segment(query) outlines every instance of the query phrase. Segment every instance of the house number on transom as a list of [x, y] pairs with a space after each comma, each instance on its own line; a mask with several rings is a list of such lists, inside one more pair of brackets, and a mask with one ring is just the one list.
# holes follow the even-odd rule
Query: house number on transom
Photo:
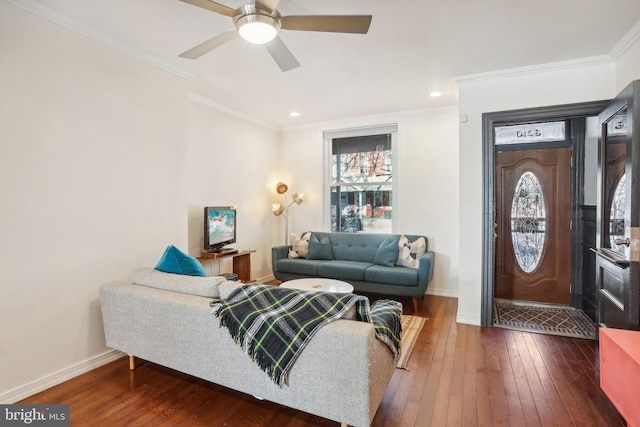
[[511, 236], [515, 257], [520, 268], [527, 273], [533, 272], [540, 263], [546, 242], [546, 206], [542, 187], [538, 178], [533, 172], [527, 171], [520, 176], [515, 187], [511, 212]]

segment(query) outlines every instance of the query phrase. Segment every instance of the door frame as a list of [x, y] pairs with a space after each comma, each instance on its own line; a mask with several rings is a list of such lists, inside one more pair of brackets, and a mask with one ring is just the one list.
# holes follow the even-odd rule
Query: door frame
[[[495, 162], [494, 127], [504, 125], [526, 122], [566, 120], [596, 116], [609, 104], [611, 100], [602, 100], [589, 102], [486, 113], [482, 113], [483, 129], [483, 177], [482, 184], [483, 188], [482, 261], [481, 318], [481, 326], [491, 326], [493, 322], [493, 309], [495, 266], [495, 256], [494, 225], [496, 220], [495, 205]], [[583, 200], [584, 178], [584, 139], [580, 142], [574, 137], [572, 141], [572, 185], [571, 218], [573, 226], [571, 233], [571, 246], [572, 256], [571, 280], [573, 284], [571, 295], [571, 305], [579, 304], [578, 297], [582, 294], [581, 283], [574, 281], [575, 270], [574, 266], [577, 254], [579, 220], [578, 210], [580, 201]], [[578, 129], [572, 123], [572, 131], [577, 135], [584, 135], [584, 129]]]

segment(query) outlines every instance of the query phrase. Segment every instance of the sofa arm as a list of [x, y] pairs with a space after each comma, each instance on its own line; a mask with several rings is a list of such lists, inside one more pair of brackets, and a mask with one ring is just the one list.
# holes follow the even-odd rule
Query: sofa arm
[[288, 258], [289, 248], [289, 246], [283, 246], [278, 246], [272, 247], [272, 269], [274, 273], [275, 274], [278, 270], [277, 271], [277, 266], [278, 260]]
[[426, 253], [422, 255], [419, 259], [418, 276], [418, 286], [422, 294], [425, 293], [427, 288], [433, 277], [434, 261], [435, 257], [435, 253], [431, 251], [427, 251]]

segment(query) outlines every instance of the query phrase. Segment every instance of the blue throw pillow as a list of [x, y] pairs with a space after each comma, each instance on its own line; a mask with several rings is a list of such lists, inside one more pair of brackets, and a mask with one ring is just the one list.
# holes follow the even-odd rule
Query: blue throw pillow
[[157, 270], [168, 273], [206, 277], [206, 272], [198, 260], [181, 251], [173, 245], [167, 247], [164, 253], [155, 268]]
[[309, 240], [309, 246], [308, 253], [306, 258], [313, 260], [333, 260], [332, 247], [328, 236], [324, 236], [319, 241], [316, 236], [312, 234]]
[[390, 267], [394, 267], [398, 258], [399, 254], [399, 236], [390, 236], [385, 239], [380, 245], [377, 251], [374, 259], [374, 263], [378, 265], [386, 266]]

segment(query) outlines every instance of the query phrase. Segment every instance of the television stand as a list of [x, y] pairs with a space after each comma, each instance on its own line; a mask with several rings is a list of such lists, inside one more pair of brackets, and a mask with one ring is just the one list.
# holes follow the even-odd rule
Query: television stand
[[237, 274], [240, 281], [247, 283], [251, 282], [251, 261], [250, 254], [257, 251], [250, 249], [230, 249], [235, 252], [220, 253], [222, 252], [213, 253], [207, 252], [202, 252], [199, 259], [202, 264], [204, 260], [209, 260], [231, 258], [233, 259], [233, 273]]
[[219, 249], [214, 249], [207, 251], [207, 253], [214, 254], [219, 254], [224, 255], [228, 254], [237, 253], [239, 250], [236, 248], [217, 248]]

